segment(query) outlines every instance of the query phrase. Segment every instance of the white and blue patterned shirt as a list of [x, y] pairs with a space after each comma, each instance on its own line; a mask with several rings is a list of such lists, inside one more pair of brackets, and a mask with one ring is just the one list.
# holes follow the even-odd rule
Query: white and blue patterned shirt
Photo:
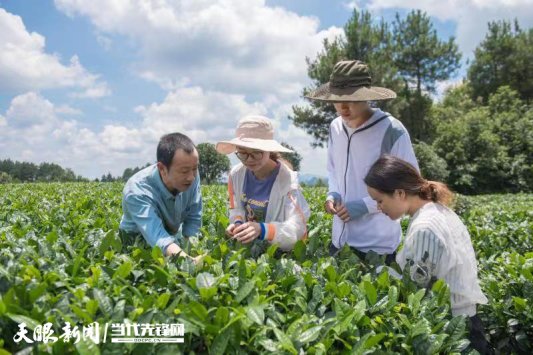
[[477, 276], [477, 265], [473, 248], [467, 229], [455, 213], [441, 204], [429, 202], [417, 211], [411, 220], [404, 243], [403, 248], [397, 253], [397, 261], [402, 269], [408, 267], [410, 278], [422, 287], [428, 287], [435, 279], [444, 279], [450, 288], [452, 315], [464, 314], [470, 316], [476, 315], [476, 304], [482, 304], [487, 303], [487, 299], [482, 293]]

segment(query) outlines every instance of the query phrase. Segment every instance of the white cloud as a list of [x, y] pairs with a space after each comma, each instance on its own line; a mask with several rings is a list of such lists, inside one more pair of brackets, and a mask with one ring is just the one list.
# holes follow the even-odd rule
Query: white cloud
[[18, 93], [30, 90], [36, 90], [52, 88], [70, 87], [80, 89], [84, 92], [90, 92], [96, 88], [99, 92], [95, 93], [90, 97], [99, 97], [111, 94], [106, 83], [101, 81], [98, 76], [89, 72], [81, 65], [77, 56], [72, 57], [68, 65], [62, 64], [58, 55], [45, 53], [45, 37], [35, 32], [28, 32], [21, 18], [0, 8], [0, 92]]
[[114, 113], [118, 112], [118, 109], [115, 107], [111, 105], [104, 105], [102, 108], [107, 112]]
[[46, 149], [49, 142], [49, 134], [60, 122], [55, 113], [54, 105], [49, 101], [34, 92], [28, 92], [13, 99], [10, 106], [5, 114], [4, 124], [0, 132], [0, 153], [3, 157], [26, 159], [32, 158], [31, 152], [40, 153], [42, 148]]
[[[304, 173], [317, 175], [323, 177], [327, 176], [326, 166], [327, 160], [327, 150], [324, 148], [313, 148], [310, 146], [311, 138], [303, 129], [295, 127], [292, 123], [288, 123], [286, 117], [292, 114], [292, 104], [278, 105], [273, 111], [273, 117], [276, 122], [275, 127], [277, 139], [281, 142], [285, 142], [292, 146], [302, 157], [300, 171]], [[304, 102], [297, 103], [300, 105], [306, 104]]]
[[[74, 108], [53, 104], [36, 93], [35, 101], [48, 108], [50, 125], [40, 133], [32, 129], [32, 125], [16, 126], [7, 109], [3, 122], [6, 129], [0, 130], [0, 153], [18, 159], [56, 162], [85, 176], [96, 177], [109, 171], [118, 176], [126, 167], [139, 166], [155, 159], [155, 148], [160, 135], [174, 131], [183, 131], [197, 143], [215, 141], [232, 137], [238, 120], [244, 115], [256, 113], [273, 117], [278, 139], [293, 145], [303, 157], [303, 171], [325, 176], [325, 150], [312, 150], [309, 144], [311, 138], [302, 130], [291, 125], [286, 118], [301, 93], [302, 88], [309, 83], [305, 58], [314, 56], [322, 49], [322, 39], [343, 35], [342, 28], [333, 27], [320, 32], [318, 19], [295, 14], [284, 9], [268, 7], [263, 0], [227, 0], [215, 2], [204, 0], [183, 2], [147, 0], [123, 1], [107, 1], [55, 0], [56, 7], [70, 16], [82, 15], [89, 18], [96, 28], [95, 34], [99, 43], [105, 48], [109, 48], [119, 35], [126, 36], [139, 52], [133, 58], [141, 58], [131, 66], [140, 77], [157, 84], [169, 93], [159, 102], [137, 106], [135, 111], [142, 119], [140, 124], [132, 125], [116, 121], [98, 129], [92, 129], [73, 119], [64, 119], [63, 115], [74, 115], [80, 113]], [[74, 78], [69, 81], [56, 74], [52, 80], [42, 74], [31, 74], [35, 67], [27, 73], [22, 71], [13, 82], [36, 83], [37, 88], [70, 86], [77, 89], [71, 97], [98, 97], [110, 94], [106, 84], [82, 67], [77, 57], [73, 57], [68, 65], [61, 64], [57, 56], [45, 53], [44, 38], [38, 34], [27, 32], [19, 17], [9, 14], [21, 23], [16, 32], [41, 39], [27, 42], [33, 46], [37, 58], [46, 58], [64, 71], [77, 74], [63, 77]], [[20, 121], [39, 122], [39, 116], [33, 111], [20, 116]], [[41, 137], [41, 141], [28, 139], [32, 135]]]
[[160, 86], [163, 90], [172, 91], [183, 87], [190, 86], [192, 80], [188, 77], [183, 77], [178, 80], [174, 80], [167, 77], [159, 77], [157, 73], [148, 70], [143, 72], [137, 73], [140, 77], [148, 81], [153, 82]]
[[139, 129], [130, 129], [126, 127], [117, 125], [107, 125], [99, 135], [102, 144], [113, 152], [124, 153], [131, 153], [135, 154], [143, 149], [144, 134]]
[[76, 173], [93, 178], [109, 171], [114, 175], [121, 175], [125, 168], [143, 165], [154, 161], [157, 142], [162, 135], [176, 131], [184, 132], [197, 143], [208, 142], [215, 143], [219, 140], [232, 138], [239, 119], [248, 114], [265, 114], [267, 108], [261, 103], [247, 103], [242, 95], [238, 95], [204, 91], [198, 87], [178, 89], [168, 94], [162, 102], [136, 108], [136, 112], [143, 118], [138, 126], [130, 127], [117, 123], [107, 125], [98, 131], [83, 127], [81, 123], [75, 120], [64, 120], [58, 115], [73, 110], [67, 106], [57, 106], [37, 93], [31, 92], [14, 97], [4, 117], [0, 115], [0, 125], [5, 125], [0, 132], [0, 158], [22, 159], [38, 163], [45, 161], [58, 163], [63, 166], [72, 168]]
[[56, 113], [66, 115], [81, 115], [82, 113], [82, 111], [80, 110], [67, 105], [61, 105], [57, 107], [56, 106], [55, 111]]
[[101, 47], [108, 51], [111, 49], [113, 42], [111, 38], [101, 34], [98, 34], [96, 35], [97, 41]]
[[69, 95], [70, 97], [79, 98], [98, 98], [111, 95], [111, 91], [106, 83], [96, 83], [96, 84], [92, 86], [85, 89], [84, 91], [80, 92], [75, 92]]
[[359, 10], [360, 9], [361, 9], [360, 1], [356, 0], [350, 0], [352, 1], [347, 1], [342, 3], [343, 6], [347, 9], [351, 11], [355, 9]]
[[152, 0], [120, 1], [97, 0], [89, 2], [74, 0], [55, 0], [56, 7], [70, 16], [78, 15], [87, 16], [101, 33], [121, 34], [131, 38], [138, 43], [142, 61], [135, 65], [140, 76], [160, 84], [165, 90], [189, 83], [200, 86], [207, 90], [252, 95], [257, 94], [298, 95], [307, 81], [305, 56], [314, 57], [321, 48], [323, 38], [330, 38], [342, 34], [342, 29], [334, 27], [324, 31], [318, 31], [319, 22], [316, 18], [301, 16], [278, 7], [268, 7], [263, 0], [193, 1], [160, 1]]
[[44, 99], [38, 94], [34, 92], [30, 92], [16, 97], [12, 100], [11, 105], [7, 111], [6, 114], [7, 121], [11, 127], [26, 128], [38, 126], [42, 128], [53, 126], [57, 120], [53, 104], [49, 101]]
[[154, 103], [146, 107], [141, 105], [135, 109], [143, 118], [143, 129], [151, 134], [155, 142], [161, 135], [174, 131], [181, 131], [190, 136], [196, 143], [207, 142], [214, 142], [221, 139], [232, 138], [238, 120], [246, 114], [265, 114], [267, 109], [262, 103], [247, 103], [243, 95], [228, 94], [219, 92], [207, 92], [198, 87], [176, 89], [168, 94], [162, 103]]
[[137, 107], [136, 111], [143, 119], [141, 131], [148, 136], [143, 138], [154, 146], [161, 135], [176, 130], [184, 131], [196, 142], [211, 142], [232, 137], [238, 119], [246, 114], [257, 113], [268, 115], [273, 114], [281, 138], [294, 146], [304, 157], [302, 164], [306, 172], [319, 173], [325, 168], [325, 153], [310, 147], [311, 136], [291, 125], [287, 119], [292, 104], [299, 100], [303, 87], [308, 84], [306, 57], [314, 58], [322, 48], [324, 38], [332, 39], [344, 35], [342, 28], [336, 26], [320, 31], [318, 18], [298, 15], [280, 7], [269, 7], [264, 0], [182, 1], [148, 0], [96, 0], [89, 2], [78, 0], [55, 0], [56, 7], [68, 15], [88, 17], [100, 34], [109, 36], [122, 35], [132, 40], [140, 58], [133, 66], [133, 70], [142, 78], [170, 92], [162, 102]]
[[[110, 169], [121, 159], [124, 152], [120, 144], [124, 142], [124, 130], [113, 131], [114, 126], [107, 126], [100, 132], [95, 132], [81, 126], [79, 122], [74, 120], [65, 120], [58, 115], [65, 114], [78, 114], [79, 111], [66, 105], [57, 106], [37, 93], [30, 92], [14, 97], [5, 113], [5, 123], [0, 132], [0, 157], [39, 163], [44, 161], [57, 163], [65, 167], [69, 167], [79, 174], [94, 177]], [[128, 147], [133, 146], [128, 142]]]
[[420, 9], [426, 12], [431, 16], [443, 21], [452, 21], [457, 24], [456, 33], [457, 42], [465, 57], [471, 58], [476, 47], [484, 38], [488, 28], [487, 25], [489, 21], [506, 20], [512, 21], [516, 18], [523, 27], [529, 27], [533, 26], [533, 0], [465, 0], [461, 1], [455, 0], [428, 0], [424, 1], [410, 0], [370, 0], [365, 7], [371, 10], [378, 11], [388, 9]]
[[142, 132], [147, 135], [143, 138], [155, 145], [161, 134], [176, 130], [186, 132], [196, 142], [215, 142], [219, 139], [231, 137], [238, 119], [249, 113], [273, 114], [282, 138], [294, 146], [304, 157], [303, 165], [306, 170], [315, 173], [323, 171], [325, 164], [324, 152], [312, 149], [308, 143], [312, 140], [306, 133], [290, 124], [287, 119], [291, 105], [299, 99], [303, 87], [309, 84], [305, 57], [314, 58], [321, 49], [324, 38], [332, 39], [344, 35], [342, 28], [333, 27], [320, 31], [318, 18], [298, 15], [280, 7], [268, 7], [264, 0], [186, 1], [143, 0], [123, 1], [96, 0], [90, 2], [75, 0], [55, 0], [56, 8], [70, 16], [83, 16], [89, 18], [100, 35], [122, 35], [132, 40], [140, 58], [133, 66], [135, 72], [144, 79], [157, 84], [169, 93], [162, 102], [137, 107], [135, 111], [143, 118]]
[[459, 86], [463, 83], [464, 78], [455, 78], [457, 79], [452, 79], [444, 81], [438, 82], [436, 86], [436, 93], [435, 97], [439, 100], [443, 98], [446, 91]]

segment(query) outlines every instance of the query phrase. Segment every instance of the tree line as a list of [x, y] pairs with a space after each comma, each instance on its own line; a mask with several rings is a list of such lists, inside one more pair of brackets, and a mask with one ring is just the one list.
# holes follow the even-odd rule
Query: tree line
[[66, 169], [55, 163], [42, 163], [38, 165], [28, 162], [13, 161], [9, 158], [4, 160], [0, 160], [0, 183], [23, 182], [63, 182], [88, 181], [88, 179], [74, 173], [71, 169], [67, 168]]
[[[375, 105], [399, 118], [409, 130], [422, 171], [427, 178], [445, 181], [458, 192], [474, 193], [533, 191], [533, 36], [533, 29], [523, 30], [516, 21], [502, 21], [490, 22], [485, 37], [475, 50], [473, 60], [467, 64], [467, 75], [461, 83], [447, 90], [439, 101], [434, 101], [438, 83], [454, 78], [460, 66], [461, 56], [454, 37], [443, 39], [439, 37], [428, 15], [416, 9], [404, 17], [396, 16], [392, 23], [374, 19], [369, 12], [355, 10], [344, 27], [345, 36], [331, 41], [325, 40], [322, 49], [315, 58], [307, 58], [308, 74], [313, 83], [302, 90], [304, 95], [328, 81], [334, 65], [340, 60], [357, 59], [369, 63], [374, 85], [387, 87], [397, 92], [398, 98], [388, 102], [380, 102]], [[313, 139], [312, 146], [323, 147], [327, 142], [329, 125], [337, 116], [332, 105], [314, 101], [305, 105], [295, 106], [289, 118], [295, 125], [305, 130]]]
[[[0, 160], [0, 183], [29, 182], [60, 182], [83, 181], [88, 181], [90, 180], [80, 176], [76, 176], [71, 169], [65, 169], [58, 165], [53, 163], [41, 163], [39, 166], [33, 163], [8, 160]], [[215, 145], [210, 143], [201, 143], [196, 146], [200, 157], [199, 166], [199, 174], [204, 184], [213, 184], [220, 183], [225, 173], [229, 172], [230, 168], [230, 161], [228, 156], [218, 153], [215, 148]], [[93, 180], [96, 182], [125, 182], [136, 173], [152, 164], [148, 162], [146, 165], [132, 168], [126, 168], [120, 176], [114, 176], [109, 172]], [[295, 151], [292, 153], [284, 153], [282, 157], [292, 165], [293, 169], [297, 171], [300, 169], [301, 155], [291, 146], [286, 143], [282, 142], [282, 146]]]

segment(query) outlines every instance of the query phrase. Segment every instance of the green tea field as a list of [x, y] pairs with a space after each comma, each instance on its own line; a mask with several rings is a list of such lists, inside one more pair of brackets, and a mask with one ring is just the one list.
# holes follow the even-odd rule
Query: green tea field
[[[123, 250], [118, 231], [121, 214], [121, 183], [65, 183], [61, 184], [0, 184], [0, 354], [18, 353], [25, 354], [144, 354], [209, 353], [364, 354], [368, 353], [443, 354], [469, 352], [464, 317], [451, 317], [448, 291], [444, 282], [438, 281], [429, 289], [418, 289], [405, 277], [401, 280], [392, 277], [388, 271], [376, 272], [376, 265], [381, 263], [377, 255], [361, 261], [347, 247], [334, 259], [327, 254], [330, 239], [331, 217], [322, 211], [325, 189], [307, 187], [304, 192], [312, 210], [307, 243], [298, 242], [293, 252], [285, 253], [257, 242], [250, 248], [243, 248], [223, 236], [228, 222], [225, 186], [203, 187], [204, 209], [202, 238], [192, 238], [183, 244], [192, 256], [209, 253], [198, 267], [186, 258], [165, 258], [159, 249], [136, 246]], [[469, 228], [478, 260], [481, 285], [490, 303], [477, 308], [493, 346], [498, 353], [533, 354], [533, 195], [493, 195], [458, 198], [455, 209]], [[119, 343], [104, 340], [104, 329], [118, 323], [157, 324], [183, 324], [183, 343]], [[96, 324], [101, 331], [97, 338], [83, 337], [82, 326]], [[71, 338], [62, 337], [67, 323], [81, 333], [71, 332]], [[23, 322], [27, 332], [22, 338], [20, 330]]]

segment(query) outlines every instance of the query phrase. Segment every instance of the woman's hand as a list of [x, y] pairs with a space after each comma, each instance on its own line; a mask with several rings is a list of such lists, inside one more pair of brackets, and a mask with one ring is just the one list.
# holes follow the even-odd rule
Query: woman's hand
[[251, 242], [259, 237], [261, 233], [261, 228], [259, 223], [253, 222], [247, 222], [238, 226], [233, 229], [233, 238], [244, 244], [250, 243]]
[[233, 237], [234, 235], [234, 230], [236, 226], [233, 222], [232, 224], [231, 224], [227, 227], [225, 232], [228, 237]]

